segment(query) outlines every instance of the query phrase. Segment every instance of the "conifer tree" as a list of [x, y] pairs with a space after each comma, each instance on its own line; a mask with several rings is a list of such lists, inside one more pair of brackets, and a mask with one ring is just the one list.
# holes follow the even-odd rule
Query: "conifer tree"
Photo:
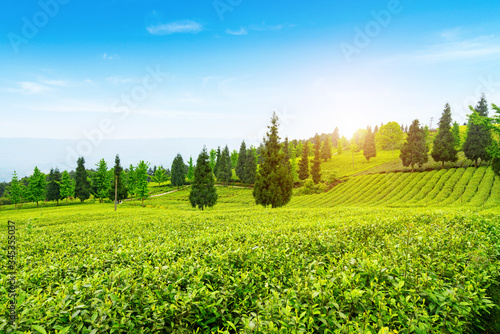
[[336, 127], [332, 135], [332, 142], [333, 146], [337, 147], [338, 143], [338, 142], [340, 139], [339, 131], [338, 127]]
[[45, 199], [46, 185], [46, 176], [36, 166], [33, 173], [33, 175], [29, 177], [28, 193], [28, 197], [31, 201], [36, 202], [38, 209], [39, 205], [39, 201], [43, 201]]
[[190, 182], [191, 181], [194, 179], [194, 169], [192, 156], [190, 156], [190, 158], [188, 162], [188, 169], [187, 178]]
[[84, 165], [86, 160], [82, 157], [80, 157], [77, 162], [77, 165], [75, 177], [75, 198], [79, 198], [82, 203], [90, 197], [91, 191], [91, 183]]
[[454, 139], [455, 150], [459, 151], [461, 150], [461, 141], [459, 124], [456, 121], [453, 123], [452, 132]]
[[209, 157], [205, 147], [198, 157], [196, 167], [194, 174], [194, 181], [191, 188], [189, 199], [192, 207], [197, 207], [202, 210], [206, 207], [212, 207], [216, 204], [218, 197], [212, 170], [210, 166]]
[[221, 163], [221, 151], [220, 146], [219, 146], [216, 153], [216, 160], [215, 165], [213, 171], [215, 176], [218, 178], [220, 165]]
[[179, 189], [179, 187], [184, 185], [185, 183], [185, 176], [186, 174], [185, 167], [182, 156], [179, 154], [177, 154], [173, 161], [171, 169], [171, 184]]
[[[472, 115], [469, 115], [469, 121], [467, 125], [467, 136], [463, 148], [464, 153], [467, 159], [474, 161], [476, 169], [478, 166], [478, 160], [488, 161], [492, 158], [488, 150], [492, 143], [492, 139], [491, 132], [488, 126], [483, 125], [478, 122], [474, 122], [475, 117], [471, 117]], [[474, 116], [483, 117], [488, 118], [488, 106], [484, 94], [483, 95], [473, 111]]]
[[25, 190], [23, 190], [24, 185], [18, 180], [18, 177], [16, 172], [14, 171], [10, 185], [11, 186], [8, 186], [6, 190], [8, 193], [8, 197], [13, 204], [14, 204], [16, 209], [18, 208], [17, 206], [21, 201]]
[[128, 197], [128, 189], [125, 183], [125, 174], [122, 167], [119, 155], [115, 155], [115, 164], [112, 170], [113, 174], [110, 181], [111, 185], [108, 190], [108, 198], [114, 201], [115, 199], [115, 182], [117, 182], [116, 187], [117, 185], [117, 200], [122, 201]]
[[235, 169], [237, 165], [239, 154], [236, 150], [233, 150], [231, 153], [230, 157], [231, 163], [231, 169]]
[[60, 198], [62, 199], [66, 199], [66, 206], [68, 203], [68, 198], [73, 196], [75, 192], [75, 185], [68, 172], [65, 169], [62, 174], [60, 184]]
[[320, 153], [321, 143], [320, 138], [318, 134], [316, 133], [314, 140], [314, 154], [313, 165], [311, 169], [312, 178], [314, 183], [317, 184], [320, 182], [321, 178], [321, 151]]
[[424, 129], [420, 125], [419, 120], [414, 120], [411, 126], [410, 125], [408, 136], [406, 141], [403, 145], [401, 149], [400, 157], [404, 166], [406, 167], [411, 166], [413, 173], [414, 169], [414, 166], [417, 165], [420, 167], [428, 161], [428, 147]]
[[244, 172], [243, 182], [247, 184], [254, 184], [255, 182], [257, 166], [257, 162], [255, 153], [255, 149], [251, 148], [247, 150], [247, 157], [245, 161]]
[[215, 175], [214, 169], [215, 171], [215, 167], [217, 156], [217, 151], [215, 149], [211, 149], [210, 152], [210, 156], [209, 158], [210, 162], [210, 166], [212, 170], [212, 171]]
[[280, 152], [282, 147], [278, 133], [278, 128], [279, 124], [277, 114], [273, 113], [270, 126], [268, 126], [269, 131], [266, 134], [266, 138], [264, 138], [264, 145], [263, 156], [264, 160], [257, 173], [253, 194], [257, 204], [263, 205], [265, 207], [269, 205], [273, 208], [280, 207], [287, 204], [291, 200], [293, 187], [293, 181], [290, 172], [289, 162], [284, 164], [284, 153]]
[[50, 201], [56, 201], [58, 207], [58, 203], [61, 198], [60, 189], [61, 174], [57, 168], [55, 170], [51, 168], [48, 178], [47, 191], [46, 195], [46, 199]]
[[291, 162], [290, 160], [291, 168], [291, 173], [293, 181], [295, 182], [299, 181], [299, 178], [297, 168], [298, 170], [297, 161], [297, 151], [296, 147], [295, 147], [291, 149]]
[[245, 142], [243, 141], [241, 144], [239, 152], [238, 159], [235, 170], [236, 174], [241, 181], [244, 182], [245, 168], [245, 164], [248, 154], [247, 156], [247, 151]]
[[309, 157], [308, 159], [309, 154], [308, 149], [308, 145], [304, 145], [304, 146], [300, 162], [299, 163], [299, 167], [298, 176], [300, 180], [306, 180], [309, 176]]
[[[93, 184], [94, 194], [95, 198], [98, 198], [100, 203], [102, 203], [104, 198], [108, 197], [111, 185], [111, 179], [112, 175], [110, 173], [107, 168], [107, 164], [103, 158], [96, 165], [97, 169], [93, 176]], [[114, 187], [113, 190], [114, 193]]]
[[232, 168], [229, 150], [227, 146], [226, 144], [226, 146], [222, 152], [220, 158], [218, 172], [217, 176], [217, 180], [222, 183], [227, 184], [230, 182], [232, 174]]
[[377, 153], [376, 148], [375, 137], [375, 133], [373, 133], [371, 128], [369, 125], [367, 128], [367, 134], [366, 134], [363, 146], [363, 154], [368, 162], [369, 162], [370, 158], [372, 158], [376, 157]]
[[434, 160], [442, 162], [442, 166], [444, 169], [444, 163], [448, 161], [452, 162], [456, 162], [458, 160], [457, 153], [455, 146], [455, 140], [451, 131], [451, 112], [449, 104], [447, 103], [444, 110], [439, 122], [439, 127], [438, 132], [434, 140], [433, 145], [433, 149], [431, 154]]
[[332, 151], [331, 153], [332, 148], [332, 144], [330, 138], [330, 136], [327, 136], [323, 144], [321, 151], [321, 156], [322, 158], [325, 162], [329, 160], [331, 157]]

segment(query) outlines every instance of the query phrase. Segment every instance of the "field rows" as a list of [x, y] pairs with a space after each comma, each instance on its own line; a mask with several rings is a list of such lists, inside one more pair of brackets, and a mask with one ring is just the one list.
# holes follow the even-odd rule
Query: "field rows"
[[500, 181], [489, 167], [469, 168], [458, 168], [434, 170], [429, 172], [401, 173], [374, 174], [355, 177], [337, 186], [327, 193], [311, 196], [295, 196], [289, 206], [296, 207], [321, 207], [344, 206], [382, 206], [397, 207], [420, 206], [472, 206], [476, 207], [500, 205]]

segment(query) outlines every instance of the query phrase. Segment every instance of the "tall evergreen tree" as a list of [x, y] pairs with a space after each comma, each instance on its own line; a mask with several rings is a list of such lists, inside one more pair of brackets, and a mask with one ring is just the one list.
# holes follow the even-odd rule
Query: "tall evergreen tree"
[[210, 162], [210, 166], [212, 170], [212, 171], [215, 175], [214, 169], [215, 171], [215, 167], [217, 156], [217, 151], [215, 149], [211, 149], [210, 152], [210, 156], [209, 158]]
[[403, 145], [401, 149], [400, 157], [404, 166], [406, 167], [411, 166], [413, 173], [414, 169], [414, 166], [417, 165], [420, 167], [428, 161], [428, 150], [429, 150], [426, 139], [424, 129], [420, 125], [419, 120], [414, 120], [411, 126], [410, 125], [408, 136], [406, 141]]
[[337, 147], [338, 143], [339, 139], [340, 141], [340, 136], [338, 127], [336, 127], [332, 135], [332, 142], [333, 146]]
[[48, 178], [47, 190], [46, 195], [46, 199], [49, 201], [56, 201], [58, 207], [58, 203], [61, 198], [60, 189], [61, 174], [57, 168], [55, 170], [51, 168]]
[[216, 160], [215, 165], [213, 171], [215, 176], [218, 178], [220, 165], [221, 163], [221, 151], [220, 146], [219, 146], [216, 153]]
[[82, 203], [90, 197], [91, 191], [91, 183], [84, 165], [86, 160], [82, 157], [80, 157], [77, 162], [77, 165], [75, 177], [75, 198], [79, 198]]
[[245, 164], [248, 154], [247, 156], [247, 151], [245, 142], [243, 141], [241, 144], [239, 152], [238, 159], [235, 170], [236, 174], [241, 181], [244, 182], [244, 176], [245, 172], [244, 167], [245, 169]]
[[194, 169], [192, 156], [190, 156], [190, 158], [188, 162], [188, 169], [187, 178], [190, 182], [191, 181], [194, 179]]
[[254, 184], [255, 182], [257, 167], [257, 158], [255, 154], [255, 149], [249, 148], [247, 151], [247, 157], [245, 161], [244, 171], [243, 182], [247, 184]]
[[448, 161], [452, 162], [456, 162], [458, 160], [457, 153], [455, 146], [455, 141], [453, 135], [451, 131], [451, 112], [449, 104], [447, 103], [444, 110], [439, 122], [439, 127], [438, 132], [434, 140], [433, 145], [433, 149], [431, 154], [434, 160], [442, 162], [442, 166], [444, 169], [444, 163]]
[[309, 157], [308, 159], [309, 154], [308, 149], [308, 145], [305, 145], [302, 154], [301, 159], [299, 163], [299, 167], [298, 176], [300, 180], [306, 180], [309, 176]]
[[314, 145], [314, 156], [313, 165], [311, 169], [312, 178], [314, 183], [317, 184], [320, 182], [321, 178], [321, 143], [319, 135], [316, 133], [314, 140], [315, 140]]
[[[492, 139], [491, 132], [488, 126], [474, 122], [474, 117], [470, 115], [467, 127], [467, 137], [463, 146], [463, 150], [466, 158], [475, 162], [476, 169], [478, 166], [478, 160], [488, 161], [492, 158], [488, 150], [492, 143]], [[488, 106], [484, 94], [483, 95], [473, 111], [473, 115], [481, 117], [488, 117]]]
[[296, 147], [295, 147], [291, 149], [291, 162], [290, 160], [291, 168], [291, 173], [293, 181], [295, 182], [299, 181], [297, 159], [297, 151]]
[[379, 128], [378, 125], [376, 125], [373, 132], [374, 134], [378, 132]]
[[31, 201], [36, 202], [38, 209], [39, 205], [39, 201], [43, 201], [45, 199], [46, 183], [46, 176], [36, 166], [32, 175], [29, 179], [28, 192], [28, 196]]
[[290, 171], [291, 173], [290, 156], [290, 149], [288, 137], [285, 137], [285, 141], [283, 143], [283, 153], [284, 157], [283, 159], [283, 163], [288, 165], [290, 167]]
[[284, 157], [284, 153], [280, 152], [282, 147], [278, 133], [278, 128], [279, 124], [277, 114], [273, 113], [271, 124], [264, 140], [264, 147], [263, 154], [264, 160], [259, 169], [256, 178], [253, 194], [257, 204], [263, 205], [265, 207], [269, 205], [273, 208], [280, 207], [287, 204], [291, 200], [293, 187], [293, 181], [290, 172], [289, 162], [283, 165]]
[[377, 154], [375, 140], [375, 133], [373, 133], [371, 128], [369, 125], [367, 128], [367, 134], [366, 134], [363, 146], [363, 154], [368, 162], [369, 162], [370, 158], [374, 158]]
[[217, 180], [222, 183], [227, 184], [230, 182], [232, 174], [232, 168], [229, 150], [227, 144], [226, 146], [222, 152], [220, 158], [218, 172], [217, 176]]
[[171, 169], [171, 184], [179, 189], [179, 187], [184, 185], [185, 183], [185, 177], [186, 173], [182, 156], [179, 154], [177, 154], [173, 161]]
[[142, 207], [144, 207], [144, 200], [148, 198], [150, 195], [148, 185], [148, 173], [149, 163], [144, 161], [140, 161], [135, 170], [137, 183], [136, 190], [137, 188], [137, 196], [141, 199], [142, 203]]
[[332, 147], [332, 143], [330, 139], [330, 136], [327, 136], [323, 144], [321, 151], [321, 155], [322, 159], [326, 162], [327, 161], [331, 158], [332, 151], [331, 153]]
[[454, 139], [455, 150], [459, 151], [461, 150], [461, 144], [460, 129], [459, 125], [456, 121], [453, 123], [452, 132]]
[[125, 180], [126, 176], [121, 165], [121, 163], [119, 155], [115, 155], [115, 164], [112, 170], [113, 174], [110, 181], [111, 185], [108, 191], [108, 198], [114, 201], [115, 199], [115, 182], [117, 182], [116, 187], [117, 185], [117, 200], [122, 201], [128, 197], [128, 189], [126, 183], [125, 185]]
[[237, 165], [239, 154], [236, 150], [233, 150], [231, 153], [230, 157], [231, 163], [231, 169], [235, 169]]
[[68, 198], [73, 196], [75, 192], [75, 184], [73, 180], [71, 178], [68, 172], [65, 169], [62, 174], [60, 184], [60, 198], [62, 199], [66, 199], [66, 206], [68, 203]]
[[99, 199], [99, 202], [102, 203], [104, 198], [108, 197], [111, 185], [111, 180], [112, 176], [108, 170], [106, 161], [102, 158], [96, 165], [97, 169], [93, 176], [93, 187], [94, 197]]
[[14, 171], [10, 185], [11, 186], [8, 186], [6, 190], [8, 193], [8, 197], [13, 205], [14, 203], [16, 210], [17, 208], [17, 203], [18, 205], [21, 201], [24, 193], [23, 188], [24, 186], [18, 179], [17, 173]]
[[216, 204], [218, 197], [212, 170], [210, 166], [209, 157], [205, 147], [198, 157], [196, 167], [194, 174], [194, 181], [191, 188], [189, 199], [192, 207], [197, 207], [202, 210], [206, 207], [212, 207]]

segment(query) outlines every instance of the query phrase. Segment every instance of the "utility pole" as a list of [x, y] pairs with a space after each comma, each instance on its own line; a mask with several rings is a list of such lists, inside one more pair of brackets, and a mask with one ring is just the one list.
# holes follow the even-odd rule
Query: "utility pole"
[[118, 175], [116, 175], [115, 178], [115, 211], [117, 211], [117, 201], [118, 203], [117, 196], [117, 183]]

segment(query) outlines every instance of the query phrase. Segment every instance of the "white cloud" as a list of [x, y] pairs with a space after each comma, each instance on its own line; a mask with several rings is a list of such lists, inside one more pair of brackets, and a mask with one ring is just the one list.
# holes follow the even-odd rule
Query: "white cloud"
[[116, 55], [111, 55], [106, 53], [105, 52], [102, 56], [103, 59], [108, 60], [113, 60], [118, 58], [118, 56]]
[[51, 86], [58, 86], [63, 87], [67, 86], [67, 82], [62, 80], [55, 80], [43, 79], [39, 81], [42, 83]]
[[177, 33], [197, 33], [203, 30], [203, 26], [199, 23], [194, 21], [188, 20], [182, 21], [177, 21], [169, 23], [163, 24], [152, 25], [147, 27], [148, 32], [154, 35], [165, 35]]
[[248, 31], [244, 28], [240, 28], [239, 30], [235, 30], [227, 29], [226, 32], [227, 34], [234, 35], [244, 35], [248, 34]]
[[11, 88], [1, 89], [8, 92], [19, 93], [27, 95], [31, 95], [40, 94], [50, 90], [52, 89], [49, 86], [34, 82], [23, 81], [18, 83], [18, 88]]
[[112, 84], [115, 85], [124, 84], [133, 82], [133, 79], [131, 78], [125, 78], [118, 76], [113, 76], [111, 77], [107, 77], [106, 80]]

